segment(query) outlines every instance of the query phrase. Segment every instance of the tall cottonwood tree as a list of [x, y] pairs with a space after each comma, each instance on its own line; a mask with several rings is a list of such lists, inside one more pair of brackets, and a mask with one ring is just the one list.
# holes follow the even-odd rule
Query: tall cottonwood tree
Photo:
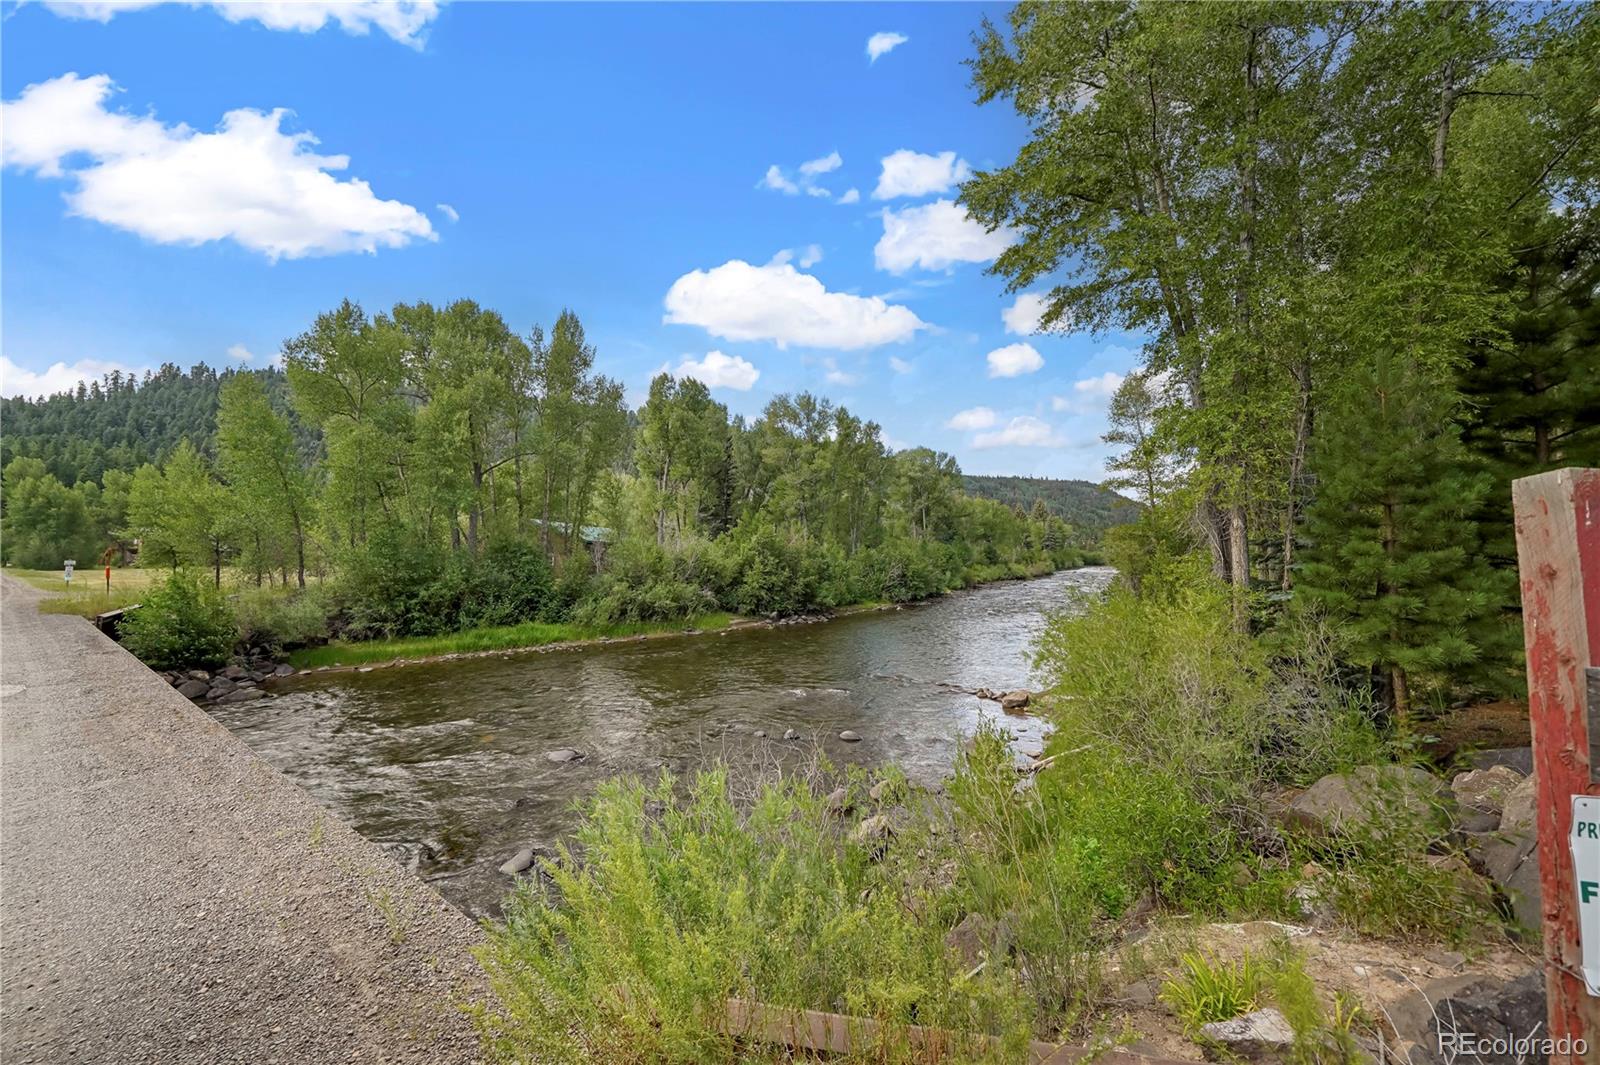
[[313, 487], [286, 415], [274, 410], [257, 377], [242, 375], [230, 379], [222, 388], [218, 416], [218, 447], [221, 468], [244, 529], [248, 528], [258, 551], [263, 538], [281, 538], [292, 556], [298, 587], [306, 587], [306, 560], [314, 503]]

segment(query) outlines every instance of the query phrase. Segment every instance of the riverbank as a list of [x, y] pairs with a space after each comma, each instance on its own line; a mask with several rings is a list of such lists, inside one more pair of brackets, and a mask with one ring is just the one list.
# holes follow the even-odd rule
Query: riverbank
[[478, 927], [166, 685], [129, 654], [81, 620], [38, 613], [39, 593], [8, 577], [0, 578], [4, 655], [0, 668], [4, 762], [3, 861], [6, 889], [0, 900], [7, 1021], [0, 1029], [0, 1055], [8, 1061], [174, 1062], [269, 1061], [476, 1061], [480, 1053], [471, 1022], [458, 1007], [481, 998], [484, 978], [470, 951], [482, 940]]
[[[322, 673], [436, 663], [526, 651], [560, 651], [613, 643], [721, 633], [737, 629], [807, 623], [902, 607], [908, 603], [868, 601], [838, 606], [822, 612], [777, 619], [750, 618], [719, 611], [673, 621], [605, 626], [530, 622], [517, 625], [480, 628], [434, 636], [348, 642], [340, 641], [290, 652], [284, 659], [298, 671]], [[1003, 567], [987, 567], [960, 588], [909, 603], [922, 602], [995, 584], [1034, 579], [1069, 570], [1012, 571]]]
[[301, 671], [327, 672], [367, 667], [421, 664], [528, 650], [556, 650], [630, 639], [638, 640], [721, 631], [757, 622], [720, 611], [678, 621], [607, 626], [586, 626], [573, 623], [549, 623], [529, 622], [511, 626], [488, 627], [426, 637], [411, 637], [355, 642], [336, 641], [322, 646], [293, 651], [286, 657], [289, 664]]

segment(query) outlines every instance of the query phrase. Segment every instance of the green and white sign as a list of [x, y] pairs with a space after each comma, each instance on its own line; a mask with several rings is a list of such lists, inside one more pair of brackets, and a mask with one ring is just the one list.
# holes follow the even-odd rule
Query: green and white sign
[[1580, 945], [1582, 954], [1582, 972], [1589, 995], [1600, 996], [1600, 797], [1573, 796], [1571, 846], [1578, 903]]

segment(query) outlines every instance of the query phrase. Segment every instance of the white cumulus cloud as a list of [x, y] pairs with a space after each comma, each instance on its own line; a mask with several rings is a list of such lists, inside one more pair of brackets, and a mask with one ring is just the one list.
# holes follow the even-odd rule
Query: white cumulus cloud
[[1030, 415], [1011, 418], [1005, 427], [994, 432], [980, 433], [973, 438], [973, 447], [981, 450], [1002, 447], [1064, 447], [1067, 442], [1046, 422]]
[[839, 366], [836, 359], [830, 356], [823, 359], [823, 364], [825, 371], [825, 380], [829, 383], [844, 386], [854, 385], [860, 381], [859, 375], [842, 370]]
[[1046, 296], [1030, 293], [1019, 294], [1013, 305], [1002, 310], [1001, 315], [1006, 332], [1016, 335], [1031, 335], [1039, 332], [1040, 324], [1048, 303]]
[[693, 270], [674, 281], [665, 298], [665, 323], [701, 326], [713, 335], [731, 341], [771, 340], [781, 348], [793, 345], [841, 350], [853, 350], [908, 340], [926, 325], [907, 307], [890, 304], [883, 299], [828, 291], [819, 279], [800, 272], [788, 262], [772, 262], [760, 267], [737, 259], [707, 270]]
[[1071, 396], [1051, 396], [1052, 409], [1058, 412], [1088, 413], [1105, 407], [1124, 381], [1124, 375], [1113, 371], [1106, 371], [1100, 375], [1075, 381]]
[[254, 354], [242, 343], [237, 343], [232, 345], [225, 351], [228, 358], [243, 362], [250, 362], [255, 358]]
[[70, 213], [129, 231], [157, 243], [192, 245], [227, 239], [275, 259], [377, 250], [438, 238], [426, 215], [406, 203], [376, 197], [366, 181], [354, 177], [342, 181], [331, 173], [348, 169], [348, 156], [315, 154], [316, 138], [309, 133], [285, 133], [281, 127], [288, 111], [239, 109], [225, 113], [215, 132], [207, 133], [104, 107], [115, 86], [106, 74], [84, 78], [73, 73], [26, 87], [17, 99], [0, 104], [4, 164], [48, 177], [66, 177], [76, 183], [66, 196]]
[[888, 361], [891, 368], [894, 373], [903, 375], [911, 373], [914, 368], [912, 363], [897, 356], [890, 356]]
[[[315, 32], [334, 21], [347, 33], [363, 36], [375, 28], [397, 41], [421, 49], [426, 27], [437, 15], [440, 5], [436, 0], [215, 0], [211, 2], [189, 0], [184, 5], [193, 8], [210, 8], [232, 23], [254, 21], [271, 30]], [[44, 7], [61, 17], [109, 22], [115, 15], [160, 6], [166, 0], [46, 0]]]
[[994, 425], [996, 421], [996, 414], [992, 409], [984, 406], [980, 406], [961, 411], [954, 415], [945, 423], [945, 427], [953, 430], [964, 431], [987, 429]]
[[883, 200], [899, 197], [916, 197], [945, 192], [971, 176], [972, 171], [966, 161], [957, 157], [955, 151], [947, 151], [932, 155], [926, 155], [907, 149], [900, 149], [883, 158], [878, 183], [873, 193], [873, 198]]
[[859, 189], [853, 187], [849, 189], [838, 198], [837, 203], [841, 205], [848, 205], [858, 203], [860, 199]]
[[832, 192], [817, 183], [817, 179], [839, 168], [842, 164], [842, 158], [836, 150], [825, 156], [803, 162], [797, 169], [798, 178], [791, 178], [780, 164], [771, 164], [756, 187], [780, 192], [786, 195], [797, 195], [803, 192], [810, 196], [820, 198], [831, 198]]
[[450, 222], [454, 223], [459, 222], [460, 217], [459, 213], [452, 205], [445, 203], [437, 203], [436, 207]]
[[748, 391], [758, 380], [761, 372], [751, 363], [740, 356], [729, 356], [718, 350], [709, 351], [700, 361], [686, 358], [672, 371], [675, 377], [693, 377], [711, 388], [726, 388], [738, 391]]
[[803, 177], [812, 178], [834, 171], [842, 165], [842, 158], [836, 149], [823, 157], [802, 163], [799, 168], [799, 172]]
[[78, 383], [94, 381], [113, 371], [120, 371], [126, 375], [134, 375], [136, 370], [123, 364], [91, 359], [83, 359], [70, 364], [58, 362], [39, 372], [20, 367], [5, 356], [0, 356], [0, 396], [37, 398], [75, 389]]
[[1035, 372], [1044, 367], [1044, 360], [1038, 351], [1025, 341], [1008, 345], [991, 351], [987, 354], [988, 376], [992, 378], [1011, 378]]
[[882, 212], [883, 234], [873, 249], [877, 268], [896, 274], [903, 273], [915, 267], [927, 270], [947, 269], [959, 263], [991, 261], [1014, 242], [1017, 234], [1008, 227], [989, 232], [952, 201], [941, 198], [929, 204]]
[[823, 251], [820, 245], [813, 243], [800, 250], [797, 261], [800, 268], [808, 268], [823, 260]]
[[869, 38], [866, 45], [866, 52], [869, 57], [869, 63], [874, 63], [879, 58], [900, 45], [908, 42], [909, 37], [897, 32], [884, 31], [872, 34]]
[[1125, 379], [1123, 374], [1107, 371], [1096, 377], [1079, 380], [1074, 383], [1074, 391], [1080, 395], [1101, 399], [1109, 399], [1114, 395]]
[[798, 185], [784, 175], [780, 167], [776, 164], [771, 164], [757, 186], [795, 196], [800, 190]]

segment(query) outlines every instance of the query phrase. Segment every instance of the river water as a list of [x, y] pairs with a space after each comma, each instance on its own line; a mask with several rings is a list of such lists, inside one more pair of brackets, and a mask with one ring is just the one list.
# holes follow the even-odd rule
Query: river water
[[[934, 783], [950, 770], [965, 736], [999, 707], [966, 694], [973, 688], [1034, 687], [1030, 649], [1050, 613], [1071, 608], [1081, 593], [1103, 589], [1113, 571], [1093, 567], [1022, 582], [1005, 582], [898, 609], [852, 615], [821, 623], [498, 655], [353, 673], [306, 674], [273, 684], [274, 699], [211, 707], [213, 715], [362, 835], [390, 849], [452, 901], [472, 915], [493, 915], [511, 882], [497, 867], [522, 847], [552, 845], [574, 824], [572, 805], [602, 779], [624, 773], [690, 770], [715, 757], [750, 766], [823, 748], [834, 762], [870, 765], [893, 760], [917, 783]], [[1043, 727], [1036, 719], [1006, 719], [1022, 749], [1039, 744]], [[545, 755], [562, 747], [582, 752], [582, 760], [556, 764]], [[859, 743], [837, 739], [846, 728], [860, 734]], [[788, 728], [802, 734], [798, 743], [780, 740]]]

